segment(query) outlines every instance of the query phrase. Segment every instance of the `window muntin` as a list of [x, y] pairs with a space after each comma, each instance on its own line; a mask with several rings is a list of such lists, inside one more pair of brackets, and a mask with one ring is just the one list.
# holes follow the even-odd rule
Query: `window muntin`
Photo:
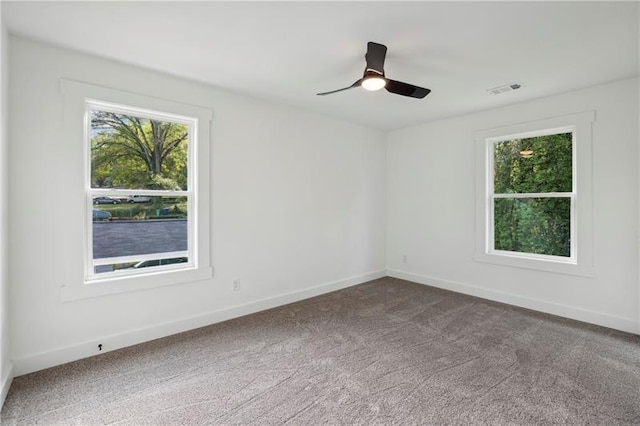
[[[195, 193], [193, 189], [194, 163], [193, 158], [197, 119], [89, 100], [86, 104], [85, 137], [88, 154], [87, 199], [90, 206], [86, 276], [86, 280], [141, 274], [168, 269], [184, 269], [195, 266], [194, 221]], [[109, 198], [115, 202], [108, 204]]]
[[488, 253], [528, 257], [576, 263], [575, 224], [575, 176], [574, 133], [573, 128], [564, 128], [488, 140], [490, 177], [488, 181], [489, 193]]

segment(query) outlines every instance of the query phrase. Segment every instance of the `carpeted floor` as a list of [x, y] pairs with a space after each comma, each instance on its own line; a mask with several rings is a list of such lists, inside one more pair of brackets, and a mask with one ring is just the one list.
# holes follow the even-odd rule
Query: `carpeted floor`
[[2, 424], [127, 424], [166, 425], [229, 424], [256, 425], [377, 424], [587, 424], [591, 425], [640, 424], [640, 337], [394, 279], [385, 278], [301, 302], [16, 378], [1, 414]]

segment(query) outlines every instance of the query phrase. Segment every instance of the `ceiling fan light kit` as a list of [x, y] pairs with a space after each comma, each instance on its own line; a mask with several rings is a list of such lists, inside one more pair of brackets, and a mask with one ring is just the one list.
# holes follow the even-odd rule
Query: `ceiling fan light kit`
[[366, 67], [362, 78], [358, 80], [350, 86], [328, 92], [318, 93], [318, 95], [322, 96], [348, 90], [352, 88], [360, 86], [369, 91], [375, 91], [384, 88], [391, 93], [403, 96], [421, 99], [430, 93], [431, 90], [410, 84], [386, 78], [384, 71], [384, 64], [386, 55], [387, 47], [381, 44], [373, 42], [369, 42], [367, 46], [367, 52], [365, 56], [366, 63]]
[[365, 90], [374, 91], [380, 90], [386, 86], [386, 80], [381, 76], [375, 73], [371, 72], [363, 78], [361, 85]]

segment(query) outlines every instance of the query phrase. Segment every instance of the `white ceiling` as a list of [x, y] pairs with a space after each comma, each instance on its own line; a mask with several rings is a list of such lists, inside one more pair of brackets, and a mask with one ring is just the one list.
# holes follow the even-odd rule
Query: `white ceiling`
[[[245, 2], [3, 2], [2, 13], [9, 32], [199, 81], [232, 91], [325, 114], [380, 129], [388, 130], [521, 101], [638, 75], [638, 3], [590, 2], [549, 3], [535, 2]], [[362, 76], [367, 41], [375, 41], [389, 46], [384, 70], [390, 78], [433, 89], [423, 101], [380, 92], [367, 92], [360, 88], [323, 97], [314, 94], [347, 86]], [[522, 83], [522, 89], [496, 96], [486, 93], [486, 89], [509, 83]]]

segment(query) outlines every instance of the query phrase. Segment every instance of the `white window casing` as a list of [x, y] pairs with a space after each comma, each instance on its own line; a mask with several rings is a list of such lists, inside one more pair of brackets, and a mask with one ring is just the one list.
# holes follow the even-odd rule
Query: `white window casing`
[[[476, 132], [475, 136], [476, 152], [476, 237], [475, 260], [500, 265], [575, 275], [592, 276], [594, 272], [593, 254], [592, 203], [592, 124], [595, 119], [595, 112], [590, 111], [554, 117]], [[493, 149], [496, 142], [571, 132], [573, 140], [572, 147], [572, 191], [568, 193], [514, 194], [494, 194], [493, 185]], [[571, 253], [569, 257], [554, 256], [494, 250], [493, 216], [494, 198], [530, 198], [534, 197], [545, 198], [556, 197], [569, 198], [571, 203]]]
[[[212, 277], [210, 245], [210, 187], [209, 168], [210, 132], [212, 112], [205, 108], [145, 95], [63, 79], [61, 85], [64, 107], [64, 132], [65, 148], [61, 154], [66, 156], [64, 164], [77, 164], [78, 168], [65, 173], [65, 197], [70, 205], [78, 205], [79, 209], [66, 209], [63, 221], [69, 229], [69, 239], [62, 244], [68, 253], [66, 265], [65, 281], [61, 288], [61, 299], [65, 301], [139, 290], [204, 280]], [[186, 191], [116, 189], [112, 188], [90, 188], [90, 173], [89, 114], [90, 108], [107, 110], [114, 112], [170, 121], [188, 125], [190, 129], [189, 149], [188, 184]], [[95, 274], [93, 270], [94, 266], [109, 261], [126, 261], [126, 258], [113, 258], [105, 260], [92, 259], [92, 220], [93, 196], [114, 196], [151, 195], [156, 196], [173, 196], [186, 197], [188, 204], [188, 264], [166, 265], [119, 273]], [[146, 260], [174, 257], [185, 255], [184, 251], [137, 256], [136, 260]]]

